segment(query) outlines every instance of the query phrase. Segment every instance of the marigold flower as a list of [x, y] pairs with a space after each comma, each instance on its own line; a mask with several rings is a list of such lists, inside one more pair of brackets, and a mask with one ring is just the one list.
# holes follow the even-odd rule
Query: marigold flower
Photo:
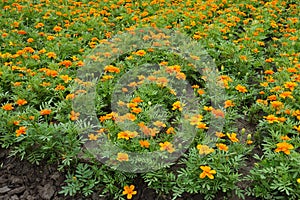
[[150, 144], [147, 140], [140, 140], [139, 142], [141, 146], [142, 147], [149, 148]]
[[205, 145], [198, 144], [196, 148], [199, 150], [199, 154], [202, 155], [204, 154], [205, 155], [209, 154], [215, 151], [213, 150], [215, 149], [210, 148], [209, 146]]
[[67, 75], [61, 75], [60, 78], [66, 83], [67, 83], [71, 80], [73, 79]]
[[232, 134], [228, 133], [225, 135], [227, 135], [229, 139], [233, 142], [239, 142], [239, 140], [240, 139], [236, 138], [236, 133], [230, 133]]
[[226, 100], [224, 103], [224, 108], [232, 107], [236, 106], [235, 105], [232, 100]]
[[3, 109], [7, 111], [13, 110], [14, 108], [11, 103], [10, 103], [3, 105], [2, 108]]
[[144, 56], [146, 53], [147, 52], [143, 50], [139, 50], [133, 54], [140, 56]]
[[170, 153], [174, 152], [176, 150], [173, 148], [173, 144], [171, 144], [171, 143], [167, 141], [163, 143], [159, 143], [160, 147], [160, 150], [163, 151], [165, 150], [169, 152]]
[[144, 101], [139, 97], [135, 97], [135, 98], [130, 101], [134, 103], [140, 103]]
[[213, 108], [212, 113], [216, 118], [224, 118], [225, 117], [225, 113], [220, 109], [214, 109]]
[[131, 199], [133, 197], [131, 196], [137, 194], [137, 191], [134, 191], [135, 186], [134, 185], [126, 186], [128, 185], [124, 186], [124, 190], [122, 194], [125, 195], [127, 195], [127, 199]]
[[175, 133], [175, 129], [173, 127], [169, 127], [166, 132], [168, 134], [174, 134]]
[[104, 69], [105, 72], [120, 73], [120, 69], [119, 68], [112, 65], [107, 65], [109, 66], [105, 66]]
[[239, 84], [240, 85], [238, 85], [234, 88], [240, 92], [244, 93], [248, 92], [248, 91], [245, 86], [243, 86]]
[[40, 111], [40, 115], [49, 115], [52, 111], [49, 109], [44, 109]]
[[18, 127], [20, 128], [14, 132], [16, 132], [16, 137], [18, 137], [23, 134], [26, 134], [26, 129], [28, 129], [24, 126], [20, 126], [22, 127]]
[[226, 151], [228, 151], [228, 146], [225, 144], [221, 143], [217, 143], [216, 146], [217, 146], [219, 150]]
[[153, 122], [153, 126], [154, 125], [158, 127], [166, 127], [166, 124], [160, 121], [157, 121]]
[[280, 136], [280, 139], [285, 140], [291, 140], [291, 138], [290, 138], [286, 135], [282, 136]]
[[129, 157], [127, 153], [118, 153], [117, 156], [117, 160], [121, 162], [126, 161], [130, 160], [129, 159]]
[[16, 105], [17, 103], [19, 107], [20, 106], [27, 104], [27, 101], [24, 99], [19, 99], [16, 101]]
[[286, 142], [283, 142], [276, 144], [277, 148], [275, 150], [275, 152], [281, 152], [281, 151], [288, 155], [290, 154], [290, 150], [294, 149], [293, 145], [290, 144]]
[[182, 106], [180, 101], [175, 101], [177, 102], [174, 102], [172, 106], [173, 106], [172, 110], [174, 110], [179, 109], [177, 110], [181, 111], [184, 109], [181, 107], [185, 105], [183, 104]]
[[140, 114], [138, 113], [142, 112], [142, 108], [137, 107], [133, 107], [131, 110], [131, 112], [135, 113], [136, 114]]
[[70, 119], [73, 121], [77, 120], [79, 118], [80, 114], [79, 112], [76, 113], [75, 111], [71, 111], [70, 115]]
[[277, 117], [273, 115], [270, 115], [262, 117], [264, 118], [270, 123], [279, 122], [279, 121], [278, 117]]
[[218, 173], [215, 171], [217, 170], [212, 170], [211, 167], [207, 166], [200, 166], [200, 169], [204, 170], [203, 171], [200, 175], [199, 177], [202, 179], [206, 177], [206, 176], [210, 179], [214, 179], [213, 173], [214, 174]]
[[55, 53], [53, 52], [49, 52], [45, 55], [49, 58], [54, 58], [55, 59], [57, 57]]
[[284, 87], [291, 90], [292, 91], [295, 89], [293, 88], [297, 86], [297, 83], [293, 82], [286, 82], [284, 85]]
[[139, 134], [135, 131], [131, 132], [133, 131], [121, 131], [123, 132], [119, 132], [118, 135], [118, 139], [122, 139], [129, 140], [131, 138], [133, 138], [137, 136]]
[[52, 29], [56, 32], [59, 32], [63, 29], [59, 26], [56, 26]]
[[216, 132], [215, 135], [219, 138], [225, 137], [226, 135], [224, 133], [220, 132]]
[[90, 134], [88, 135], [89, 139], [89, 140], [94, 141], [98, 139], [98, 135]]

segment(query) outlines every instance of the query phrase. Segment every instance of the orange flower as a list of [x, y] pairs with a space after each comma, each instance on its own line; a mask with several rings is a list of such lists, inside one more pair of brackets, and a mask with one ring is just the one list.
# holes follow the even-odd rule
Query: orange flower
[[221, 143], [217, 143], [216, 146], [217, 146], [219, 150], [228, 151], [228, 146], [225, 144]]
[[139, 108], [133, 107], [131, 111], [132, 112], [137, 114], [141, 112], [142, 110], [142, 108]]
[[203, 171], [200, 175], [199, 177], [202, 179], [206, 177], [206, 176], [210, 179], [214, 179], [213, 173], [214, 174], [216, 174], [216, 170], [212, 170], [211, 167], [207, 166], [200, 166], [200, 169], [204, 170]]
[[139, 97], [134, 97], [136, 98], [132, 99], [132, 102], [135, 103], [140, 103], [144, 101]]
[[60, 91], [65, 90], [65, 87], [63, 85], [60, 84], [56, 86], [55, 90], [57, 91], [62, 90]]
[[172, 110], [174, 110], [179, 109], [177, 110], [182, 111], [183, 108], [181, 107], [185, 105], [183, 104], [182, 106], [180, 101], [175, 101], [177, 102], [174, 102], [172, 106], [173, 106]]
[[270, 115], [262, 117], [264, 118], [270, 123], [279, 122], [279, 121], [278, 117], [277, 117], [273, 115]]
[[173, 127], [169, 127], [166, 132], [168, 134], [174, 134], [175, 132], [174, 128]]
[[126, 161], [130, 160], [129, 159], [129, 157], [127, 153], [118, 153], [117, 156], [117, 160], [121, 162]]
[[133, 54], [140, 56], [144, 56], [146, 53], [147, 52], [143, 50], [139, 50]]
[[24, 99], [19, 99], [16, 101], [16, 105], [17, 103], [19, 107], [20, 106], [27, 104], [27, 101]]
[[58, 64], [65, 66], [67, 68], [71, 66], [72, 64], [73, 63], [69, 60], [65, 60], [61, 62]]
[[55, 59], [57, 57], [55, 53], [53, 52], [49, 52], [45, 55], [49, 58], [54, 58]]
[[240, 85], [238, 85], [234, 88], [240, 92], [245, 93], [248, 91], [245, 86], [243, 86], [239, 84]]
[[221, 117], [219, 118], [224, 118], [225, 117], [225, 113], [220, 109], [213, 109], [212, 111], [212, 115], [213, 113], [215, 117], [217, 118]]
[[228, 138], [233, 142], [239, 142], [239, 140], [240, 139], [236, 138], [236, 133], [230, 133], [232, 134], [227, 133]]
[[40, 115], [49, 115], [52, 111], [49, 109], [44, 109], [40, 111]]
[[59, 32], [63, 29], [59, 26], [56, 26], [52, 29], [56, 32]]
[[122, 194], [125, 195], [127, 194], [127, 199], [131, 199], [133, 197], [131, 196], [137, 194], [137, 191], [134, 191], [135, 186], [134, 185], [126, 186], [128, 185], [124, 186], [124, 190]]
[[118, 135], [118, 139], [123, 139], [130, 140], [128, 139], [133, 138], [137, 136], [139, 134], [135, 131], [131, 132], [133, 131], [121, 131], [123, 132], [119, 132]]
[[300, 124], [297, 128], [297, 126], [292, 127], [295, 129], [300, 133]]
[[205, 145], [198, 144], [196, 148], [199, 150], [199, 154], [202, 155], [202, 154], [206, 155], [211, 153], [214, 152], [214, 149], [210, 148], [209, 146]]
[[76, 113], [75, 111], [71, 111], [70, 115], [70, 119], [73, 121], [77, 120], [80, 115], [80, 113]]
[[16, 137], [18, 137], [22, 134], [26, 134], [26, 129], [28, 129], [24, 126], [20, 126], [22, 127], [18, 127], [20, 128], [14, 132], [16, 132]]
[[160, 121], [157, 121], [153, 122], [153, 126], [154, 125], [158, 127], [166, 127], [166, 123], [165, 125], [164, 123]]
[[3, 105], [2, 108], [3, 109], [7, 111], [13, 110], [14, 108], [11, 103], [10, 103]]
[[109, 66], [105, 66], [104, 69], [105, 72], [109, 72], [120, 73], [120, 69], [117, 67], [111, 66], [113, 65], [107, 65]]
[[66, 83], [67, 83], [71, 80], [73, 79], [67, 75], [61, 75], [60, 78]]
[[220, 132], [216, 132], [215, 135], [219, 138], [225, 137], [226, 135], [224, 133]]
[[287, 82], [284, 84], [285, 88], [290, 89], [292, 91], [295, 89], [293, 88], [297, 86], [297, 83], [293, 82]]
[[283, 107], [283, 103], [279, 101], [272, 101], [271, 104], [272, 107], [276, 109], [279, 109]]
[[235, 104], [234, 104], [232, 100], [226, 100], [224, 103], [224, 108], [233, 107], [234, 107]]
[[93, 134], [89, 134], [89, 136], [88, 134], [89, 140], [94, 141], [98, 139], [98, 136]]
[[142, 147], [149, 148], [150, 144], [147, 140], [140, 140], [139, 142], [141, 146]]
[[172, 147], [174, 146], [169, 142], [167, 141], [163, 143], [159, 143], [160, 147], [160, 150], [163, 151], [165, 150], [169, 152], [170, 153], [174, 152], [176, 150]]
[[291, 140], [291, 138], [290, 138], [286, 135], [282, 136], [280, 136], [280, 139], [285, 140]]
[[276, 147], [275, 152], [281, 152], [281, 151], [288, 155], [290, 154], [290, 150], [294, 148], [293, 145], [290, 144], [286, 142], [284, 142], [276, 144], [277, 148]]
[[288, 91], [283, 91], [285, 92], [282, 92], [279, 96], [284, 99], [287, 97], [291, 99], [295, 98], [292, 96], [292, 92]]

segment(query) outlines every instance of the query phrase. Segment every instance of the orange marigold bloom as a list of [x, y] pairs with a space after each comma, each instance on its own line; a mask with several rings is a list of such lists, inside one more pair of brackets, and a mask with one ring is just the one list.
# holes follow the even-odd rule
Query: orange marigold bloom
[[60, 32], [62, 29], [62, 27], [58, 26], [56, 26], [52, 29], [56, 32]]
[[59, 91], [60, 90], [65, 90], [65, 86], [64, 86], [60, 84], [56, 86], [55, 90]]
[[174, 102], [172, 106], [173, 106], [172, 110], [174, 110], [179, 109], [177, 110], [181, 111], [184, 109], [181, 107], [185, 105], [181, 105], [181, 102], [179, 101], [175, 101], [177, 102]]
[[55, 59], [57, 57], [55, 53], [53, 52], [49, 52], [45, 55], [49, 58], [54, 58]]
[[24, 99], [19, 99], [16, 101], [16, 105], [17, 103], [19, 107], [20, 106], [27, 104], [27, 101]]
[[264, 118], [270, 123], [279, 122], [279, 121], [278, 117], [277, 117], [273, 115], [270, 115], [262, 117]]
[[140, 56], [144, 56], [146, 53], [147, 52], [143, 50], [139, 50], [133, 54]]
[[140, 114], [138, 113], [142, 112], [142, 108], [137, 107], [133, 107], [131, 110], [131, 112], [135, 113], [136, 114]]
[[131, 199], [133, 197], [131, 196], [137, 194], [137, 191], [134, 191], [134, 187], [135, 189], [134, 185], [126, 186], [128, 185], [124, 186], [124, 190], [122, 194], [125, 195], [127, 195], [127, 199]]
[[40, 115], [49, 115], [52, 111], [49, 109], [44, 109], [40, 111]]
[[150, 144], [147, 140], [140, 140], [139, 142], [141, 146], [142, 147], [149, 148]]
[[207, 166], [200, 166], [200, 169], [204, 170], [203, 171], [200, 175], [199, 177], [202, 179], [206, 177], [206, 176], [210, 179], [214, 179], [213, 173], [214, 174], [216, 174], [216, 170], [212, 170], [211, 167]]
[[280, 139], [285, 140], [291, 140], [291, 138], [290, 138], [286, 135], [282, 136], [280, 136]]
[[73, 99], [75, 98], [75, 94], [69, 94], [66, 96], [66, 100]]
[[126, 161], [130, 160], [129, 159], [129, 157], [127, 153], [118, 153], [117, 156], [117, 160], [121, 162]]
[[236, 106], [235, 105], [232, 100], [226, 100], [224, 103], [224, 108], [232, 107]]
[[234, 88], [240, 92], [245, 93], [248, 91], [245, 86], [243, 86], [239, 84], [240, 85], [238, 85]]
[[220, 132], [216, 132], [215, 135], [219, 138], [225, 137], [226, 135], [224, 133]]
[[70, 116], [69, 116], [72, 121], [74, 121], [78, 119], [80, 115], [80, 113], [78, 112], [76, 113], [75, 111], [71, 111]]
[[174, 146], [169, 142], [167, 141], [163, 143], [159, 143], [160, 147], [160, 150], [163, 151], [165, 150], [169, 152], [170, 153], [174, 152], [176, 150], [172, 147]]
[[11, 103], [10, 103], [3, 105], [2, 108], [3, 109], [7, 111], [13, 110], [14, 108]]
[[287, 82], [284, 84], [285, 88], [290, 89], [292, 91], [295, 89], [293, 88], [297, 86], [297, 83], [293, 82]]
[[58, 64], [65, 66], [67, 68], [71, 66], [72, 64], [73, 63], [69, 60], [65, 60], [61, 62]]
[[283, 91], [285, 92], [282, 92], [279, 96], [284, 99], [287, 97], [291, 99], [295, 98], [292, 96], [292, 92], [288, 91]]
[[226, 151], [228, 151], [228, 146], [225, 144], [221, 143], [217, 143], [216, 146], [217, 146], [219, 150]]
[[276, 109], [279, 109], [283, 107], [283, 103], [279, 101], [272, 101], [271, 104], [272, 107]]
[[175, 133], [175, 129], [173, 127], [169, 127], [166, 132], [168, 134], [174, 134]]
[[160, 121], [157, 121], [153, 122], [153, 126], [154, 125], [158, 127], [166, 127], [166, 123], [165, 125], [164, 123]]
[[71, 80], [73, 79], [67, 75], [61, 75], [60, 78], [66, 83], [67, 83]]
[[300, 133], [300, 124], [297, 128], [297, 126], [292, 127], [295, 129]]
[[275, 152], [281, 152], [281, 151], [288, 155], [290, 154], [290, 150], [294, 149], [293, 145], [290, 144], [286, 142], [284, 142], [276, 144], [277, 148], [276, 147]]
[[123, 131], [118, 133], [118, 139], [122, 139], [129, 140], [131, 138], [133, 138], [137, 136], [139, 134], [135, 131], [130, 131], [126, 130], [128, 131]]
[[144, 101], [139, 97], [135, 97], [135, 98], [130, 101], [134, 103], [140, 103]]
[[227, 133], [228, 138], [233, 142], [239, 142], [239, 140], [236, 136], [236, 133], [230, 133], [232, 134]]
[[224, 118], [225, 117], [225, 113], [220, 109], [214, 109], [213, 108], [212, 113], [216, 118]]
[[215, 151], [213, 150], [215, 149], [210, 148], [209, 146], [205, 145], [198, 144], [196, 148], [199, 150], [199, 154], [202, 155], [204, 154], [205, 155], [209, 154]]
[[98, 135], [90, 134], [88, 135], [89, 139], [89, 140], [94, 141], [98, 139]]
[[20, 128], [14, 132], [16, 132], [16, 137], [18, 137], [23, 134], [26, 134], [26, 129], [28, 129], [24, 126], [20, 126], [22, 127], [18, 127]]
[[105, 72], [109, 72], [120, 73], [120, 69], [119, 68], [112, 65], [107, 65], [109, 66], [105, 66], [104, 69]]

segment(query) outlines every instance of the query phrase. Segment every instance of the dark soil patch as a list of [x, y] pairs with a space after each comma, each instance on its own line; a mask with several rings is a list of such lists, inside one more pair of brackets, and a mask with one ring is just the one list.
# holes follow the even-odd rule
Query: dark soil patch
[[[79, 194], [72, 197], [63, 195], [58, 193], [64, 185], [65, 176], [65, 172], [59, 172], [56, 165], [50, 165], [43, 161], [40, 165], [34, 165], [24, 160], [22, 161], [18, 158], [14, 157], [8, 158], [9, 151], [5, 149], [0, 148], [0, 200], [109, 200], [109, 198], [100, 198], [98, 194], [95, 193], [88, 197]], [[154, 190], [147, 187], [146, 183], [144, 183], [142, 179], [137, 179], [135, 185], [136, 185], [137, 195], [133, 196], [132, 200], [171, 200], [171, 197], [167, 196], [159, 196]], [[179, 200], [201, 200], [203, 199], [202, 195], [198, 194], [191, 195], [191, 194], [184, 193], [181, 198], [176, 199]], [[216, 200], [227, 199], [225, 194], [221, 193], [217, 195]], [[239, 200], [235, 197], [232, 197], [231, 200]], [[255, 198], [246, 198], [246, 200], [252, 200]]]

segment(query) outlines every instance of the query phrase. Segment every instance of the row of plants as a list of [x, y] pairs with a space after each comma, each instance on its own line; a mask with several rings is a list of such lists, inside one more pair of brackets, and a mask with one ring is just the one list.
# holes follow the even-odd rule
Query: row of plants
[[[2, 148], [10, 148], [10, 155], [26, 159], [35, 164], [39, 164], [43, 161], [58, 164], [58, 169], [66, 173], [65, 185], [59, 193], [72, 196], [78, 193], [88, 196], [96, 192], [107, 199], [130, 199], [139, 197], [140, 185], [134, 184], [141, 180], [161, 196], [174, 200], [186, 194], [201, 194], [206, 199], [212, 199], [221, 194], [226, 198], [237, 197], [243, 199], [249, 196], [265, 199], [300, 199], [299, 149], [300, 145], [300, 109], [298, 103], [300, 99], [299, 32], [299, 21], [297, 17], [299, 6], [296, 2], [279, 0], [269, 1], [246, 0], [237, 2], [228, 0], [194, 1], [174, 1], [164, 0], [142, 1], [62, 1], [1, 1], [0, 94], [0, 143]], [[158, 48], [161, 44], [179, 43], [187, 38], [191, 44], [196, 44], [205, 50], [192, 49], [188, 52], [173, 51]], [[127, 41], [135, 37], [132, 32], [137, 34], [143, 29], [143, 42], [128, 45]], [[124, 46], [119, 48], [114, 47], [125, 33]], [[175, 34], [167, 37], [174, 30], [183, 34], [178, 42]], [[143, 45], [149, 40], [153, 46]], [[204, 52], [203, 57], [195, 56]], [[119, 57], [112, 57], [117, 52]]]

